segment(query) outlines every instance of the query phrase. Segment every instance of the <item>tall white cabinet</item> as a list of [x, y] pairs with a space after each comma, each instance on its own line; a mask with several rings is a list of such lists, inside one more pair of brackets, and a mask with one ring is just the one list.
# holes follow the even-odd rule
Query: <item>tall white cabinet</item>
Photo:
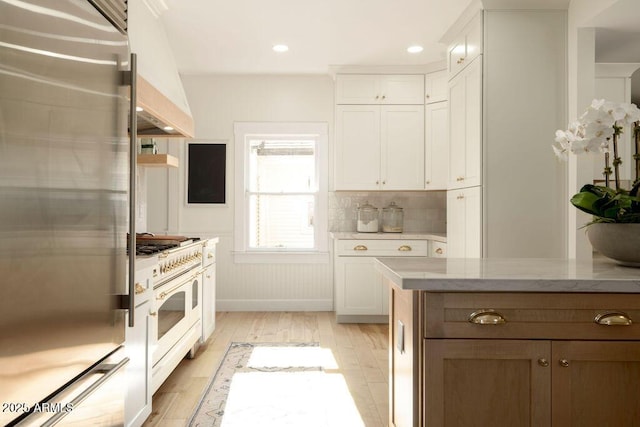
[[448, 53], [449, 81], [449, 125], [450, 151], [447, 208], [448, 257], [564, 257], [566, 253], [564, 214], [567, 201], [562, 188], [564, 166], [557, 161], [550, 147], [556, 130], [566, 128], [566, 12], [559, 10], [492, 10], [477, 10], [472, 19], [459, 19], [444, 37], [450, 42]]

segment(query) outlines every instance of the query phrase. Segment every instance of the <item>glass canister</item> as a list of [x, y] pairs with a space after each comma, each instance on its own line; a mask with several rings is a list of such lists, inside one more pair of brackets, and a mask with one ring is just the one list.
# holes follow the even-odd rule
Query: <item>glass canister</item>
[[378, 223], [378, 209], [367, 202], [366, 201], [364, 205], [358, 206], [357, 213], [357, 231], [362, 232], [377, 233], [379, 228]]
[[399, 233], [403, 232], [403, 209], [395, 204], [395, 202], [390, 202], [390, 204], [382, 209], [382, 231], [385, 232], [395, 233]]

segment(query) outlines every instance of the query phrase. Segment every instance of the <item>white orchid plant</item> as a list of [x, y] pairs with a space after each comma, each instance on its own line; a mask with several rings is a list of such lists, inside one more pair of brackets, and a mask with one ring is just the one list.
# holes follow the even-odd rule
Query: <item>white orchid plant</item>
[[[584, 185], [579, 192], [571, 198], [571, 203], [577, 208], [594, 216], [594, 222], [611, 222], [640, 223], [640, 200], [638, 196], [640, 185], [640, 109], [633, 103], [616, 103], [596, 99], [578, 120], [570, 124], [568, 130], [557, 130], [553, 150], [560, 159], [567, 160], [570, 153], [578, 155], [586, 153], [603, 153], [605, 162], [603, 174], [605, 179], [605, 186], [589, 184]], [[618, 139], [627, 127], [632, 131], [635, 148], [633, 158], [635, 162], [635, 179], [632, 186], [629, 190], [621, 188], [620, 167], [622, 160], [619, 156]], [[614, 188], [611, 188], [611, 174], [614, 174]]]

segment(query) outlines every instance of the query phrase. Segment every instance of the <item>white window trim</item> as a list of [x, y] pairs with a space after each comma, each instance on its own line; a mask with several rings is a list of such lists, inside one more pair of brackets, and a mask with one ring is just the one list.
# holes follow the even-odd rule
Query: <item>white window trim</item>
[[[294, 122], [290, 123], [276, 122], [235, 122], [234, 127], [234, 178], [234, 263], [328, 263], [330, 259], [328, 249], [328, 141], [328, 124], [320, 122]], [[311, 136], [318, 141], [318, 204], [316, 210], [317, 216], [314, 220], [314, 236], [316, 248], [307, 250], [256, 250], [248, 248], [247, 225], [247, 211], [245, 201], [246, 184], [248, 180], [248, 172], [245, 167], [247, 156], [247, 137], [254, 135], [267, 135], [278, 135], [307, 137]]]

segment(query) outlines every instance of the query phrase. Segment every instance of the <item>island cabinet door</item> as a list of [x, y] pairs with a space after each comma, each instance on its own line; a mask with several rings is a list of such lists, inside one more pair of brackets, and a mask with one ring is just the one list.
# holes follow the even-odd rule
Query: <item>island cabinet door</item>
[[424, 345], [424, 427], [439, 427], [487, 426], [498, 427], [549, 427], [551, 422], [551, 367], [549, 362], [551, 351], [551, 341], [517, 340], [476, 340], [426, 339]]
[[553, 390], [552, 394], [553, 404], [553, 426], [616, 426], [635, 427], [640, 426], [640, 342], [554, 341], [552, 351]]

